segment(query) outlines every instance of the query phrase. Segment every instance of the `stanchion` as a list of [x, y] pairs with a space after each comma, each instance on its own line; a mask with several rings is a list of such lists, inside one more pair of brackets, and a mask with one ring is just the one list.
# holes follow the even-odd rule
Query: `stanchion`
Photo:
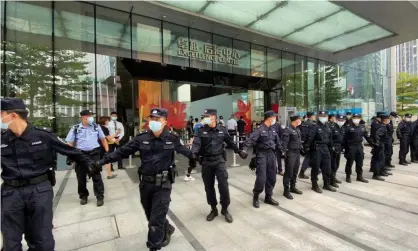
[[[236, 163], [236, 155], [238, 154], [234, 153], [233, 154], [233, 165], [232, 163], [231, 167], [236, 167], [240, 166], [240, 165]], [[238, 148], [239, 148], [239, 144], [237, 141], [237, 138], [235, 134], [234, 137], [234, 141], [235, 143], [236, 141], [238, 144]]]
[[[132, 165], [132, 155], [133, 154], [129, 155], [129, 166], [126, 168], [134, 168], [136, 167]], [[132, 136], [130, 136], [129, 141], [133, 140], [132, 139]]]

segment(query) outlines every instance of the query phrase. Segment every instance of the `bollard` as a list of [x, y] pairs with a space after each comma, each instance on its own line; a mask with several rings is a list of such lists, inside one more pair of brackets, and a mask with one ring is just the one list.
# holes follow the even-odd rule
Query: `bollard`
[[[233, 165], [232, 163], [231, 167], [236, 167], [240, 166], [240, 165], [236, 163], [236, 155], [237, 155], [234, 151], [233, 156]], [[235, 134], [234, 136], [234, 142], [238, 141], [237, 140], [237, 138]]]
[[[132, 155], [133, 154], [129, 155], [129, 166], [126, 168], [134, 168], [136, 167], [132, 165]], [[130, 136], [129, 139], [130, 142], [132, 140], [132, 136]]]

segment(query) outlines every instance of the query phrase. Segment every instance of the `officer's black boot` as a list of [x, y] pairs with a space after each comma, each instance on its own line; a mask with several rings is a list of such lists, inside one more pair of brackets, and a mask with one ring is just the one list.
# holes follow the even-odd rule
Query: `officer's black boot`
[[356, 180], [361, 182], [368, 183], [369, 181], [365, 179], [364, 178], [362, 175], [363, 174], [357, 174], [357, 179]]
[[218, 211], [216, 207], [217, 206], [212, 206], [211, 212], [207, 215], [206, 220], [208, 221], [212, 221], [217, 215], [218, 217]]
[[318, 193], [322, 193], [322, 191], [320, 187], [318, 185], [317, 180], [312, 180], [312, 190]]
[[335, 176], [333, 176], [332, 178], [331, 176], [331, 180], [330, 184], [332, 187], [339, 188], [338, 184], [336, 182]]
[[298, 177], [301, 179], [309, 179], [309, 176], [306, 176], [305, 173], [306, 170], [301, 169]]
[[97, 198], [97, 206], [99, 207], [103, 206], [104, 202], [104, 199], [102, 198]]
[[279, 204], [279, 202], [278, 202], [273, 199], [272, 199], [271, 195], [266, 195], [264, 202], [267, 204], [273, 205], [274, 206], [278, 206]]
[[227, 209], [222, 209], [221, 212], [222, 215], [224, 215], [225, 219], [228, 223], [232, 223], [233, 221], [232, 215], [231, 215]]
[[336, 174], [334, 174], [334, 179], [337, 184], [341, 184], [342, 182], [341, 181], [337, 179]]
[[80, 204], [82, 205], [86, 205], [87, 203], [87, 197], [84, 197], [80, 199]]
[[324, 184], [323, 189], [328, 190], [334, 192], [338, 191], [331, 185], [330, 181], [324, 181]]
[[175, 230], [175, 227], [170, 224], [169, 224], [167, 228], [166, 227], [165, 235], [162, 245], [162, 247], [167, 247], [165, 246], [169, 245], [170, 241], [171, 241], [171, 237]]
[[290, 200], [294, 199], [292, 198], [294, 197], [290, 194], [290, 190], [288, 186], [285, 186], [284, 189], [283, 196]]
[[259, 193], [254, 193], [253, 198], [253, 205], [255, 208], [259, 208]]
[[303, 194], [303, 192], [297, 189], [294, 183], [292, 186], [291, 184], [290, 191], [292, 193], [299, 194], [299, 195]]
[[375, 174], [374, 174], [372, 178], [372, 179], [382, 181], [386, 180], [385, 179]]
[[347, 183], [351, 183], [351, 175], [346, 174], [346, 181]]

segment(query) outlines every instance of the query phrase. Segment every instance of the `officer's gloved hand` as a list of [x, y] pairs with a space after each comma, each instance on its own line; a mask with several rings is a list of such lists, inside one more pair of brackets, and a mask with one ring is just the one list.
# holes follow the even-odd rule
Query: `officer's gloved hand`
[[92, 163], [88, 166], [89, 174], [90, 175], [94, 175], [92, 174], [100, 173], [101, 169], [102, 171], [102, 166], [99, 162], [101, 161], [97, 161]]
[[241, 150], [238, 152], [238, 154], [242, 159], [246, 159], [248, 156], [248, 155], [245, 151]]
[[304, 158], [306, 155], [306, 153], [304, 149], [300, 149], [300, 153]]
[[190, 158], [189, 161], [189, 166], [193, 168], [197, 167], [196, 166], [196, 159], [192, 158]]

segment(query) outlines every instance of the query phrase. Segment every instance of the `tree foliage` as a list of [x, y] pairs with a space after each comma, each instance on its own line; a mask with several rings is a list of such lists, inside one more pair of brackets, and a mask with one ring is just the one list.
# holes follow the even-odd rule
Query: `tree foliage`
[[412, 75], [408, 73], [399, 73], [397, 76], [396, 88], [397, 98], [397, 110], [402, 114], [409, 112], [413, 112], [418, 111], [418, 76]]

